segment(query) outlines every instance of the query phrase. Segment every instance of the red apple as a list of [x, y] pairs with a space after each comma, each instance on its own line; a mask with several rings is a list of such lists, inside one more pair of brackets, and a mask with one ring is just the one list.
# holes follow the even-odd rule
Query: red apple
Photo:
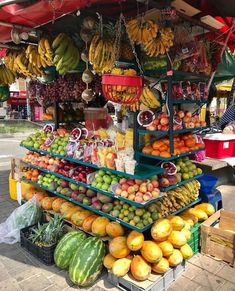
[[135, 184], [140, 185], [142, 184], [142, 180], [139, 180], [135, 179]]
[[153, 122], [154, 125], [158, 126], [160, 122], [160, 121], [157, 117]]

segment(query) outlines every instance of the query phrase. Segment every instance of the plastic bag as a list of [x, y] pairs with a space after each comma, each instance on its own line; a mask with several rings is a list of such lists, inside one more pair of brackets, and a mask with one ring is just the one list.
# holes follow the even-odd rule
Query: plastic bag
[[34, 224], [38, 222], [40, 219], [41, 215], [41, 211], [37, 200], [35, 196], [33, 198], [24, 204], [15, 209], [7, 219], [6, 221], [0, 224], [0, 243], [13, 244], [20, 241], [20, 231], [21, 229]]

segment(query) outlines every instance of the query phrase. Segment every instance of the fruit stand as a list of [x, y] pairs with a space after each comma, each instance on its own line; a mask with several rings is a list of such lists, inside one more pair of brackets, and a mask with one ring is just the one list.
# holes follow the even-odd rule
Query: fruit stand
[[[85, 8], [79, 21], [79, 32], [75, 35], [53, 29], [51, 35], [45, 32], [35, 44], [29, 44], [18, 50], [9, 49], [0, 68], [0, 83], [6, 85], [12, 83], [20, 75], [31, 79], [28, 85], [28, 94], [46, 108], [45, 119], [55, 118], [55, 124], [46, 124], [43, 129], [22, 140], [21, 145], [27, 151], [21, 162], [21, 183], [24, 187], [19, 194], [24, 202], [36, 199], [49, 223], [42, 222], [42, 226], [34, 226], [33, 230], [22, 232], [22, 238], [26, 232], [28, 237], [23, 239], [36, 243], [37, 247], [45, 247], [42, 233], [49, 230], [43, 224], [54, 228], [58, 232], [48, 243], [54, 253], [54, 261], [57, 267], [68, 270], [71, 281], [80, 286], [93, 285], [104, 267], [108, 270], [108, 278], [116, 287], [125, 286], [126, 290], [164, 290], [185, 270], [185, 261], [199, 251], [200, 224], [217, 210], [211, 203], [203, 203], [200, 193], [202, 170], [193, 162], [205, 147], [199, 132], [206, 128], [206, 123], [200, 116], [200, 106], [208, 102], [207, 84], [219, 61], [212, 43], [203, 36], [195, 39], [195, 45], [185, 26], [177, 19], [174, 9], [158, 10], [160, 18], [156, 21], [151, 18], [145, 5], [137, 4], [143, 14], [126, 18], [121, 12], [115, 21], [88, 14]], [[102, 107], [109, 101], [114, 105], [116, 113], [121, 114], [122, 126], [108, 119], [108, 111]], [[62, 235], [62, 220], [70, 231]]]

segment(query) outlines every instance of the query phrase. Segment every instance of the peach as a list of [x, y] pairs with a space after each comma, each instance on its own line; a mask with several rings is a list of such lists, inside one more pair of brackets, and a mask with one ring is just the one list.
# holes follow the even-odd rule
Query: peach
[[121, 194], [121, 196], [127, 198], [128, 196], [128, 192], [126, 191], [122, 191]]
[[142, 180], [139, 180], [135, 179], [135, 184], [140, 185], [142, 184]]
[[162, 117], [160, 120], [160, 124], [163, 125], [168, 125], [169, 123], [169, 118], [167, 117]]
[[139, 185], [136, 184], [132, 187], [134, 187], [136, 192], [139, 191]]
[[189, 124], [189, 128], [194, 128], [195, 126], [196, 125], [192, 122], [189, 122], [188, 126]]
[[196, 122], [195, 125], [196, 128], [201, 127], [201, 126], [200, 122]]
[[147, 193], [143, 195], [143, 199], [144, 201], [148, 201], [152, 199], [152, 194], [148, 192]]
[[155, 188], [159, 187], [159, 182], [156, 180], [154, 180], [151, 182], [154, 187]]
[[160, 190], [156, 188], [153, 192], [152, 190], [152, 197], [155, 198], [159, 197], [160, 193]]
[[150, 192], [152, 192], [154, 188], [153, 184], [152, 183], [148, 183], [147, 186], [147, 190]]
[[136, 196], [141, 196], [142, 198], [143, 194], [143, 193], [139, 191], [136, 193]]
[[135, 189], [134, 186], [129, 186], [127, 190], [128, 194], [132, 194], [135, 193]]
[[121, 188], [117, 188], [115, 192], [116, 195], [121, 195], [122, 191], [122, 189]]
[[121, 188], [124, 192], [125, 191], [129, 188], [129, 186], [126, 182], [125, 184], [121, 184]]
[[121, 184], [121, 185], [125, 183], [126, 183], [127, 179], [123, 178], [121, 180], [120, 178], [119, 184]]
[[147, 192], [147, 186], [143, 185], [141, 185], [139, 189], [140, 192], [145, 193]]
[[129, 194], [127, 198], [130, 200], [134, 201], [134, 200], [136, 196], [135, 194]]
[[161, 130], [163, 131], [167, 131], [169, 128], [169, 126], [167, 125], [162, 125]]
[[185, 115], [184, 111], [180, 110], [182, 111], [180, 111], [176, 114], [182, 119], [183, 119]]
[[157, 128], [158, 127], [154, 124], [152, 124], [148, 126], [147, 125], [146, 129], [152, 131], [156, 130]]
[[136, 196], [135, 198], [135, 202], [142, 203], [143, 202], [143, 198], [140, 196]]
[[190, 118], [192, 117], [192, 113], [190, 111], [186, 111], [185, 113], [185, 117], [186, 116]]
[[167, 113], [166, 112], [162, 112], [160, 115], [160, 118], [168, 117]]

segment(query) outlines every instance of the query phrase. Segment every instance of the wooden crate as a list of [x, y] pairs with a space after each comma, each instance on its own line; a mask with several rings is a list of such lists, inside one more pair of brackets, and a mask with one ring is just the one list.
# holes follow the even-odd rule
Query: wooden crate
[[201, 226], [201, 252], [215, 257], [220, 259], [229, 263], [235, 268], [235, 212], [228, 211], [224, 210], [219, 210], [206, 220]]
[[18, 181], [20, 180], [21, 176], [21, 166], [20, 159], [16, 158], [12, 158], [11, 161], [11, 166], [10, 177], [15, 180]]

